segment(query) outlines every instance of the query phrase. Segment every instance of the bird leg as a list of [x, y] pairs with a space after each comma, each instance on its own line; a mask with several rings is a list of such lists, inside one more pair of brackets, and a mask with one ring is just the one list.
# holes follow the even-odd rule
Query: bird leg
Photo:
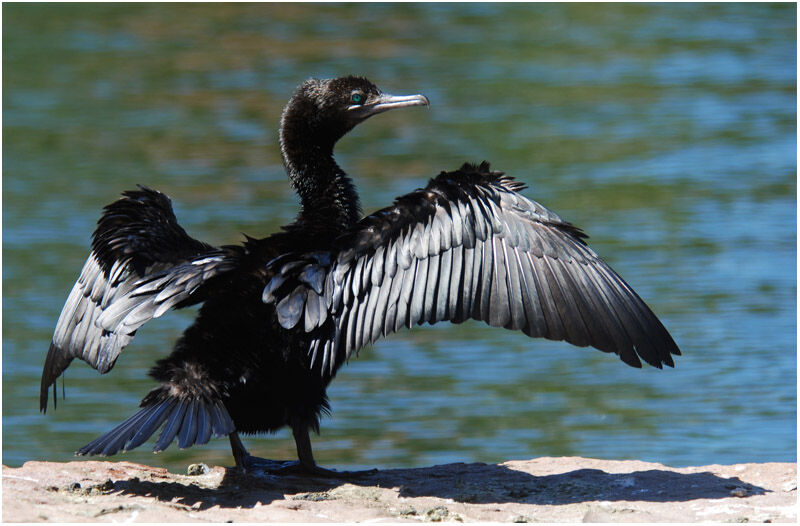
[[339, 471], [323, 468], [317, 465], [313, 457], [311, 444], [308, 427], [303, 425], [293, 426], [293, 434], [296, 444], [299, 462], [284, 467], [281, 471], [286, 470], [286, 472], [297, 472], [314, 476], [333, 478], [343, 478], [358, 477], [372, 474], [378, 471], [376, 469], [357, 471]]
[[243, 471], [246, 471], [246, 466], [249, 462], [248, 461], [251, 457], [249, 453], [244, 446], [238, 435], [238, 432], [235, 431], [229, 434], [229, 438], [235, 462], [237, 468]]
[[296, 443], [296, 447], [299, 461], [297, 465], [298, 471], [313, 475], [328, 477], [335, 477], [340, 475], [335, 471], [323, 468], [316, 464], [313, 455], [308, 428], [304, 426], [293, 426], [293, 435]]
[[234, 458], [236, 464], [236, 468], [240, 470], [244, 473], [251, 473], [255, 474], [262, 473], [273, 474], [277, 473], [283, 468], [297, 462], [271, 460], [253, 456], [249, 454], [238, 435], [238, 432], [234, 431], [233, 433], [229, 434], [229, 438]]

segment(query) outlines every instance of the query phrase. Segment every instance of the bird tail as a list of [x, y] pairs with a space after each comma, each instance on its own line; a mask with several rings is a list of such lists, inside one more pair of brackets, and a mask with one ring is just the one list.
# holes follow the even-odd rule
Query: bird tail
[[192, 398], [168, 395], [163, 389], [156, 389], [143, 400], [139, 411], [114, 428], [77, 451], [76, 455], [97, 455], [106, 456], [134, 449], [139, 446], [152, 435], [160, 426], [164, 425], [153, 450], [155, 452], [164, 451], [177, 436], [178, 447], [182, 449], [207, 443], [212, 435], [216, 437], [227, 435], [235, 431], [234, 423], [221, 401], [209, 399], [205, 397]]

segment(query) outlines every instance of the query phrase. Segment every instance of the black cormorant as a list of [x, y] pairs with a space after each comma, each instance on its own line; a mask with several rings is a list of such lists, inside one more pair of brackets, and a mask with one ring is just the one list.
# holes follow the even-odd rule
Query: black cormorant
[[327, 80], [311, 79], [300, 85], [281, 115], [280, 145], [287, 172], [302, 204], [297, 219], [263, 240], [247, 237], [241, 245], [214, 247], [190, 237], [178, 224], [166, 195], [142, 186], [106, 207], [93, 235], [92, 250], [58, 320], [41, 379], [40, 409], [46, 411], [49, 388], [76, 357], [105, 374], [113, 367], [119, 355], [143, 324], [173, 308], [203, 303], [196, 320], [179, 339], [171, 355], [156, 362], [149, 375], [159, 384], [142, 399], [139, 411], [107, 433], [80, 449], [78, 455], [110, 455], [138, 447], [162, 426], [153, 451], [164, 450], [176, 437], [180, 448], [207, 443], [211, 436], [229, 436], [237, 467], [257, 465], [241, 443], [239, 434], [270, 432], [288, 425], [293, 430], [301, 470], [328, 474], [314, 463], [308, 430], [318, 431], [320, 414], [330, 410], [325, 390], [342, 364], [364, 346], [401, 328], [447, 320], [457, 323], [472, 318], [527, 334], [615, 353], [628, 365], [641, 368], [640, 359], [656, 367], [672, 366], [679, 349], [659, 320], [628, 284], [587, 246], [584, 232], [520, 193], [524, 185], [482, 163], [439, 174], [425, 187], [398, 198], [394, 204], [362, 219], [356, 189], [332, 156], [335, 143], [358, 123], [385, 110], [430, 104], [424, 95], [390, 96], [364, 78], [351, 76]]

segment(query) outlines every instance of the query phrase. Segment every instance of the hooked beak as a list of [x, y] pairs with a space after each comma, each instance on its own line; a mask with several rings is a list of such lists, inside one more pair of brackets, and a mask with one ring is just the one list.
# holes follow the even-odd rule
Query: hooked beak
[[393, 109], [415, 106], [429, 106], [430, 102], [426, 96], [420, 94], [405, 96], [396, 96], [388, 94], [382, 94], [378, 97], [362, 105], [352, 105], [347, 108], [348, 112], [352, 112], [360, 118], [363, 119], [382, 112]]

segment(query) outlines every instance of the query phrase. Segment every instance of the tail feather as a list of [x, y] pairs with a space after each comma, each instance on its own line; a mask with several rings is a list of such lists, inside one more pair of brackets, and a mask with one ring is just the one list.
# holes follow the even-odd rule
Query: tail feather
[[213, 408], [209, 408], [209, 411], [200, 411], [198, 415], [197, 434], [195, 442], [196, 445], [201, 445], [206, 443], [209, 441], [212, 431], [210, 410]]
[[172, 441], [180, 430], [183, 419], [189, 404], [186, 400], [181, 400], [172, 412], [167, 423], [161, 433], [154, 448], [154, 452], [164, 451]]
[[201, 445], [207, 443], [212, 435], [218, 437], [227, 435], [236, 430], [233, 422], [221, 402], [204, 399], [179, 399], [175, 397], [165, 397], [146, 406], [114, 428], [77, 451], [76, 455], [97, 455], [106, 456], [136, 448], [153, 435], [160, 426], [165, 425], [154, 448], [154, 453], [165, 449], [178, 436], [178, 446], [182, 449], [195, 445]]
[[76, 455], [98, 455], [105, 456], [112, 455], [119, 451], [138, 429], [139, 423], [148, 417], [155, 408], [154, 406], [148, 406], [138, 412], [115, 427], [110, 431], [99, 437], [76, 452]]
[[169, 398], [166, 403], [158, 404], [155, 407], [157, 408], [139, 428], [130, 441], [125, 444], [124, 451], [131, 450], [139, 446], [150, 437], [163, 422], [166, 418], [166, 414], [178, 403], [177, 399]]
[[212, 427], [213, 429], [217, 429], [224, 428], [229, 417], [226, 410], [220, 401], [215, 401], [211, 407]]
[[187, 448], [195, 442], [197, 431], [197, 422], [198, 404], [191, 404], [187, 409], [178, 437], [178, 446], [181, 450]]

